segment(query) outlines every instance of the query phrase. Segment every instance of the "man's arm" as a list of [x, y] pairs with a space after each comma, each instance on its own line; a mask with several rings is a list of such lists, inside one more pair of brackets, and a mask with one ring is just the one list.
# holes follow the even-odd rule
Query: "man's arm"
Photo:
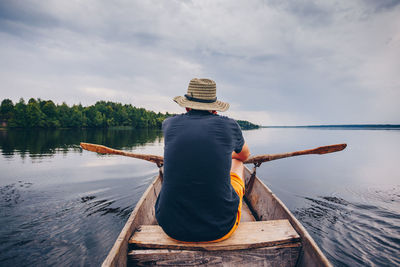
[[241, 161], [243, 162], [249, 158], [250, 154], [250, 152], [247, 143], [245, 142], [240, 153], [236, 153], [234, 150], [232, 153], [232, 159], [236, 159]]

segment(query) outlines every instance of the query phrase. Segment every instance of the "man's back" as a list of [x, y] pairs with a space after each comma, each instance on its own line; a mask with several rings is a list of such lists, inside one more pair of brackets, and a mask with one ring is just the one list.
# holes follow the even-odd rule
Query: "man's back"
[[233, 119], [212, 114], [207, 111], [192, 110], [188, 113], [169, 118], [163, 124], [163, 129], [165, 141], [164, 160], [164, 180], [162, 189], [156, 205], [156, 215], [158, 222], [167, 234], [176, 239], [184, 241], [206, 241], [218, 239], [228, 233], [235, 223], [239, 200], [238, 196], [231, 186], [230, 177], [231, 159], [232, 151], [240, 152], [244, 143], [243, 137], [239, 126]]

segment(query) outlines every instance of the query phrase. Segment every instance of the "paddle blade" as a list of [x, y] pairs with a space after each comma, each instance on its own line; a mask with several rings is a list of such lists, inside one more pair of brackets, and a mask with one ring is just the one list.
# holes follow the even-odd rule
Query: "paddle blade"
[[104, 154], [110, 153], [109, 152], [110, 149], [106, 147], [105, 146], [81, 142], [80, 145], [83, 149], [90, 151], [99, 153]]
[[334, 144], [336, 145], [331, 145], [319, 147], [314, 150], [313, 153], [318, 154], [324, 154], [341, 151], [345, 149], [347, 146], [347, 144]]

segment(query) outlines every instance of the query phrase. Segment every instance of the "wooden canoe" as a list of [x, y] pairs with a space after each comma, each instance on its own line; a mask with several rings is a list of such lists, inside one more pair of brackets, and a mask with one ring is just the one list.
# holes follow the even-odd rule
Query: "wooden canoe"
[[[224, 241], [207, 245], [194, 243], [194, 245], [177, 242], [169, 238], [160, 230], [155, 218], [154, 205], [161, 188], [162, 181], [160, 168], [160, 174], [147, 189], [133, 211], [104, 262], [101, 266], [137, 266], [146, 265], [169, 266], [263, 266], [332, 266], [320, 249], [306, 230], [282, 202], [259, 178], [255, 177], [245, 196], [243, 205], [241, 222], [237, 231], [228, 239]], [[245, 174], [246, 186], [250, 180], [251, 174], [249, 169], [245, 167]]]

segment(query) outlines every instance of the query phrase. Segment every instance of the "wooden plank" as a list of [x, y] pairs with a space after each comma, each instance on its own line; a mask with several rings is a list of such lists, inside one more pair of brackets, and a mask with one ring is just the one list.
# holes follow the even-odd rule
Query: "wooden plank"
[[[331, 267], [332, 265], [303, 226], [294, 216], [279, 198], [258, 178], [256, 177], [251, 191], [246, 193], [245, 197], [249, 205], [255, 214], [255, 216], [261, 220], [272, 220], [287, 219], [300, 236], [302, 241], [302, 247], [298, 264], [298, 266], [324, 266]], [[245, 182], [248, 183], [251, 175], [250, 171], [246, 166], [245, 171]]]
[[253, 215], [246, 202], [244, 201], [243, 200], [241, 215], [241, 222], [249, 222], [256, 221], [256, 220]]
[[156, 224], [154, 205], [161, 188], [161, 180], [159, 176], [158, 176], [147, 189], [137, 204], [130, 216], [109, 253], [107, 257], [104, 261], [102, 265], [103, 267], [114, 266], [126, 266], [127, 261], [128, 245], [128, 241], [132, 234], [137, 228], [139, 225], [146, 224]]
[[152, 225], [141, 225], [129, 241], [129, 243], [137, 247], [154, 248], [159, 248], [197, 250], [233, 250], [255, 248], [300, 241], [299, 236], [287, 220], [275, 220], [273, 221], [249, 222], [242, 222], [236, 231], [230, 238], [220, 242], [212, 243], [193, 242], [187, 243], [177, 241], [172, 239], [166, 235], [160, 226]]
[[246, 250], [220, 251], [201, 251], [179, 250], [157, 249], [134, 250], [129, 252], [128, 257], [129, 265], [136, 266], [150, 266], [154, 265], [161, 266], [223, 266], [227, 267], [234, 266], [256, 266], [289, 266], [287, 267], [295, 266], [298, 258], [301, 245], [302, 244], [299, 242], [270, 247], [258, 248]]

